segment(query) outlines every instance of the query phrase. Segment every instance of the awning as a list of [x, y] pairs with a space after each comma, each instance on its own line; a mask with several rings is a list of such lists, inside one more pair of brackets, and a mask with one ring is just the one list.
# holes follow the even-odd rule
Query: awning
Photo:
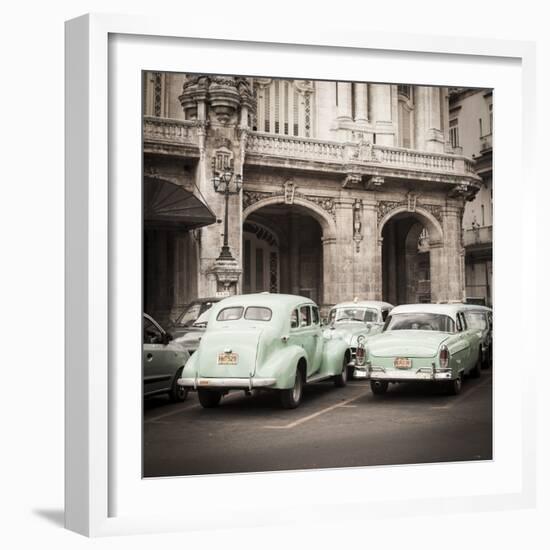
[[207, 205], [191, 192], [180, 186], [162, 179], [145, 176], [144, 181], [144, 218], [146, 222], [175, 229], [192, 229], [205, 226], [216, 222], [216, 217]]

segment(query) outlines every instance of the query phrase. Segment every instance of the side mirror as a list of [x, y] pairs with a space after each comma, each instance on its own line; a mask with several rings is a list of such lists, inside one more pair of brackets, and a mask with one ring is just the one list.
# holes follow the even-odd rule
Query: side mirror
[[169, 342], [173, 340], [173, 336], [170, 333], [166, 332], [163, 335], [162, 343], [165, 345], [169, 343]]

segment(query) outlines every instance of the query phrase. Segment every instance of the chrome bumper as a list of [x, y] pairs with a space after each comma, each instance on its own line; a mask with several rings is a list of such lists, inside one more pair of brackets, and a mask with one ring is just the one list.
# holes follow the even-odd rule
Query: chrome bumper
[[370, 369], [370, 379], [375, 380], [387, 380], [396, 381], [419, 380], [419, 381], [426, 380], [430, 381], [451, 380], [452, 378], [452, 373], [450, 369], [442, 369], [436, 370], [427, 367], [418, 369], [414, 371], [405, 370], [401, 371], [394, 370], [388, 371], [382, 367], [371, 366]]
[[200, 388], [218, 388], [241, 389], [251, 389], [276, 385], [276, 378], [210, 378], [198, 377], [196, 378], [182, 378], [178, 379], [177, 383], [179, 386], [191, 388], [195, 389]]

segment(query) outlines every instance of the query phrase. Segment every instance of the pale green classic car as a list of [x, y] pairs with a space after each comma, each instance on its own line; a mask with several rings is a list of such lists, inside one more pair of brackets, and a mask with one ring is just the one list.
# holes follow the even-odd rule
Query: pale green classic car
[[356, 354], [359, 340], [365, 344], [369, 337], [381, 332], [386, 319], [394, 306], [386, 302], [354, 299], [354, 301], [336, 304], [329, 312], [327, 326], [324, 333], [326, 338], [337, 337], [344, 339], [350, 349], [350, 361], [348, 365], [348, 376], [353, 376], [356, 363]]
[[468, 324], [466, 313], [469, 307], [462, 304], [416, 304], [397, 306], [392, 310], [381, 333], [371, 337], [365, 347], [365, 365], [362, 369], [369, 378], [372, 391], [375, 395], [383, 394], [387, 391], [389, 383], [409, 381], [431, 381], [446, 385], [450, 394], [458, 394], [461, 390], [464, 376], [480, 377], [483, 354], [481, 333], [479, 329]]
[[332, 379], [337, 387], [347, 383], [347, 367], [350, 352], [345, 341], [339, 338], [324, 339], [319, 310], [313, 301], [304, 297], [279, 294], [260, 293], [234, 296], [224, 299], [212, 307], [207, 328], [196, 351], [188, 361], [178, 382], [181, 387], [197, 390], [200, 403], [205, 408], [216, 407], [224, 394], [231, 390], [240, 389], [248, 392], [255, 389], [273, 390], [279, 393], [282, 407], [295, 408], [301, 403], [304, 384]]

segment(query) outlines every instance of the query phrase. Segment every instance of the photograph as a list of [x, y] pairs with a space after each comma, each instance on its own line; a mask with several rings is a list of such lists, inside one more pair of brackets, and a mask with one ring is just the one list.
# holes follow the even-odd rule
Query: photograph
[[492, 264], [493, 236], [493, 89], [373, 82], [350, 82], [251, 76], [142, 71], [142, 276], [143, 478], [493, 460]]

